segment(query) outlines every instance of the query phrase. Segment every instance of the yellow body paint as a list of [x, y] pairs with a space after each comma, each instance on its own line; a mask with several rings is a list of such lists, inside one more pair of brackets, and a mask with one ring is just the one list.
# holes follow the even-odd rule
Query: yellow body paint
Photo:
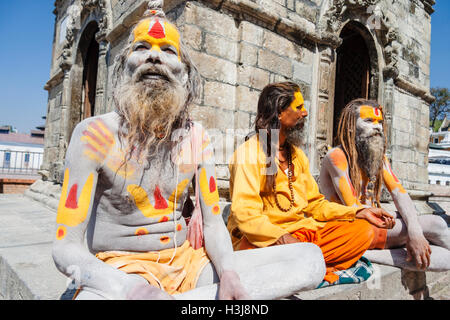
[[356, 193], [347, 174], [344, 174], [346, 175], [340, 177], [339, 182], [339, 192], [340, 192], [343, 199], [344, 199], [345, 205], [350, 206], [352, 206], [358, 203], [357, 198], [355, 193]]
[[148, 230], [145, 228], [139, 228], [135, 231], [135, 235], [138, 236], [145, 235], [149, 234]]
[[300, 108], [301, 111], [306, 112], [306, 110], [304, 106], [304, 99], [300, 91], [296, 91], [294, 95], [294, 100], [290, 105], [290, 106], [295, 112]]
[[135, 185], [129, 185], [126, 190], [130, 193], [134, 200], [137, 207], [141, 212], [144, 216], [149, 218], [167, 215], [171, 214], [174, 210], [175, 196], [175, 192], [177, 193], [177, 202], [185, 189], [189, 183], [189, 179], [185, 179], [177, 185], [177, 190], [172, 193], [168, 200], [167, 205], [163, 208], [160, 209], [156, 208], [151, 204], [146, 191], [142, 187]]
[[114, 136], [104, 123], [103, 121], [99, 120], [95, 120], [89, 123], [87, 130], [83, 131], [83, 135], [80, 140], [85, 143], [85, 148], [83, 153], [92, 160], [97, 162], [102, 163], [108, 155], [115, 142]]
[[360, 118], [363, 119], [371, 119], [376, 123], [383, 120], [382, 113], [380, 109], [369, 106], [361, 106], [360, 109]]
[[57, 229], [56, 234], [56, 238], [57, 240], [61, 240], [66, 236], [67, 232], [67, 230], [65, 226], [59, 226]]
[[202, 168], [199, 178], [199, 183], [201, 192], [203, 196], [204, 201], [207, 206], [213, 206], [212, 212], [216, 215], [220, 214], [219, 199], [218, 189], [214, 177], [210, 177], [209, 182], [207, 177], [205, 168]]
[[402, 186], [400, 182], [393, 172], [390, 165], [388, 160], [385, 157], [383, 172], [383, 176], [384, 182], [389, 191], [392, 192], [396, 189], [398, 189], [400, 193], [406, 193], [406, 191]]
[[348, 163], [346, 157], [344, 153], [341, 149], [337, 148], [330, 154], [331, 162], [332, 162], [334, 166], [338, 167], [340, 170], [345, 171], [346, 171], [348, 167]]
[[140, 42], [146, 42], [151, 45], [153, 50], [161, 51], [161, 48], [167, 46], [173, 46], [177, 51], [179, 61], [181, 59], [180, 52], [180, 34], [175, 26], [165, 21], [162, 21], [157, 18], [142, 21], [136, 28], [134, 31], [134, 39], [133, 43]]
[[[57, 213], [57, 224], [62, 224], [66, 226], [73, 227], [77, 226], [83, 222], [84, 222], [87, 216], [91, 199], [93, 189], [94, 175], [90, 174], [81, 191], [80, 196], [77, 201], [77, 184], [73, 185], [68, 196], [69, 173], [69, 169], [65, 169], [64, 179], [61, 196]], [[58, 234], [60, 234], [62, 230], [58, 230]]]
[[130, 162], [126, 161], [124, 152], [121, 150], [119, 151], [114, 151], [112, 152], [110, 157], [107, 161], [107, 167], [122, 177], [126, 179], [133, 179], [135, 176], [136, 171], [136, 167]]

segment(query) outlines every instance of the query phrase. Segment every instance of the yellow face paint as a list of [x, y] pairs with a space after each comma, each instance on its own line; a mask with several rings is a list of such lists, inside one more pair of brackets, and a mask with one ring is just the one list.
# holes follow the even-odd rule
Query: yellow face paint
[[[65, 169], [64, 179], [61, 196], [58, 208], [56, 220], [57, 224], [62, 224], [66, 226], [73, 227], [77, 226], [83, 222], [84, 222], [87, 216], [91, 199], [93, 188], [94, 178], [93, 174], [90, 174], [80, 193], [80, 196], [77, 200], [77, 193], [78, 185], [74, 183], [68, 194], [69, 174], [69, 170]], [[62, 229], [58, 230], [58, 235], [62, 236]]]
[[154, 50], [161, 51], [164, 47], [173, 46], [177, 51], [178, 59], [181, 60], [180, 53], [180, 34], [175, 26], [165, 21], [161, 21], [160, 19], [155, 18], [142, 21], [134, 30], [134, 39], [133, 43], [142, 42], [146, 42], [151, 45], [153, 51]]
[[290, 106], [296, 113], [300, 107], [300, 110], [306, 112], [306, 110], [304, 106], [304, 99], [300, 91], [296, 91], [294, 95], [294, 100], [291, 104]]
[[360, 109], [360, 118], [363, 119], [372, 119], [374, 123], [377, 123], [383, 120], [382, 113], [380, 109], [369, 106], [361, 106]]

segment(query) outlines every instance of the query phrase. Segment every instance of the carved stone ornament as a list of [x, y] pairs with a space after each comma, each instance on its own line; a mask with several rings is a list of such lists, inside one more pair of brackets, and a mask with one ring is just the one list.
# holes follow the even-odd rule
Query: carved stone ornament
[[363, 14], [370, 15], [369, 8], [376, 5], [380, 0], [331, 0], [332, 3], [329, 9], [325, 14], [323, 20], [326, 25], [324, 26], [327, 31], [336, 33], [340, 29], [345, 16], [347, 12], [357, 12]]
[[77, 4], [73, 4], [67, 9], [68, 17], [67, 15], [66, 32], [66, 37], [62, 49], [62, 60], [60, 64], [61, 69], [65, 71], [66, 70], [70, 69], [71, 65], [72, 65], [71, 60], [71, 55], [72, 47], [74, 42], [76, 30], [79, 23], [81, 8]]
[[376, 33], [384, 50], [385, 66], [383, 73], [384, 77], [396, 79], [399, 73], [398, 68], [398, 58], [400, 45], [399, 42], [399, 33], [396, 24], [396, 17], [388, 10], [383, 10], [381, 0], [331, 0], [331, 6], [324, 16], [321, 24], [323, 28], [329, 32], [336, 33], [340, 30], [344, 21], [353, 16], [362, 17], [366, 18], [366, 23], [370, 29]]

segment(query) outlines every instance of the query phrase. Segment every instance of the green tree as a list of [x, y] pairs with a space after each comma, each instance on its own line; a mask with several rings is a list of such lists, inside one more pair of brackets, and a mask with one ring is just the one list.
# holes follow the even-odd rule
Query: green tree
[[437, 87], [431, 89], [431, 93], [436, 99], [430, 106], [430, 127], [435, 128], [436, 120], [441, 120], [448, 116], [450, 112], [450, 94], [448, 88], [441, 88]]

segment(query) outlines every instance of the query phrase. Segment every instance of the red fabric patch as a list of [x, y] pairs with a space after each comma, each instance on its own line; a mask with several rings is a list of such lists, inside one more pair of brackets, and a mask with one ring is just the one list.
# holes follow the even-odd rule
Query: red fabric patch
[[65, 204], [65, 207], [71, 209], [76, 209], [78, 208], [77, 199], [77, 184], [74, 184], [70, 190], [70, 191]]
[[216, 191], [216, 183], [214, 178], [212, 177], [211, 176], [209, 183], [209, 188], [211, 193], [214, 193], [212, 192]]
[[165, 34], [164, 29], [159, 20], [156, 20], [156, 21], [149, 32], [148, 33], [150, 36], [156, 39], [161, 39], [166, 37]]
[[155, 209], [167, 209], [168, 207], [168, 205], [165, 199], [164, 199], [158, 186], [156, 186], [154, 193], [155, 205]]

